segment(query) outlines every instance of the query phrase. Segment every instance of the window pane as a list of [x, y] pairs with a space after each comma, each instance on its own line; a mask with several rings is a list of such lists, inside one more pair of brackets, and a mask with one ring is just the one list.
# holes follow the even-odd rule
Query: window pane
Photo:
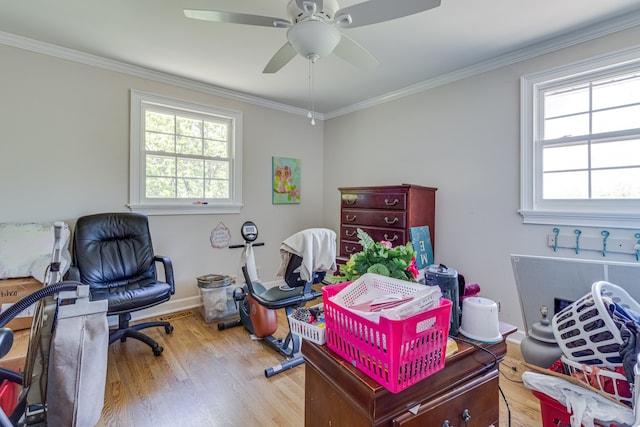
[[635, 103], [640, 103], [640, 76], [629, 75], [603, 81], [594, 82], [593, 93], [593, 109], [600, 109], [623, 105], [627, 105]]
[[204, 175], [208, 178], [229, 179], [229, 166], [228, 162], [211, 161], [207, 161], [205, 165], [206, 170]]
[[208, 139], [212, 139], [224, 141], [228, 139], [227, 135], [227, 131], [228, 127], [226, 124], [215, 123], [211, 122], [204, 122], [204, 137]]
[[580, 86], [582, 87], [564, 89], [557, 91], [546, 93], [544, 97], [544, 111], [545, 117], [555, 117], [569, 115], [589, 111], [589, 91], [588, 86]]
[[145, 150], [149, 151], [164, 152], [171, 153], [175, 152], [175, 137], [172, 133], [171, 135], [152, 132], [146, 132], [145, 146]]
[[225, 199], [230, 197], [229, 188], [229, 180], [206, 180], [205, 197], [210, 198]]
[[578, 172], [569, 172], [547, 173], [543, 173], [543, 199], [588, 199], [588, 175], [586, 171], [580, 171]]
[[581, 114], [579, 115], [550, 119], [546, 119], [544, 122], [544, 139], [546, 140], [560, 138], [566, 136], [576, 136], [589, 134], [589, 114]]
[[203, 179], [187, 178], [179, 178], [177, 181], [177, 198], [204, 198], [203, 185]]
[[202, 139], [185, 137], [178, 136], [176, 143], [176, 152], [180, 154], [198, 155], [202, 155]]
[[225, 141], [220, 141], [204, 140], [204, 155], [210, 157], [217, 157], [228, 158], [229, 156], [228, 143]]
[[596, 168], [630, 166], [640, 166], [640, 138], [634, 140], [605, 142], [592, 144], [592, 167]]
[[146, 176], [163, 176], [168, 177], [175, 176], [176, 173], [175, 158], [172, 157], [162, 156], [147, 155], [146, 160]]
[[148, 131], [152, 131], [175, 134], [175, 127], [174, 116], [165, 114], [157, 113], [150, 111], [146, 111], [145, 116], [145, 129]]
[[175, 179], [173, 178], [147, 177], [146, 182], [146, 198], [175, 198], [176, 196]]
[[197, 159], [189, 159], [179, 158], [177, 161], [177, 177], [188, 177], [203, 178], [203, 160]]
[[592, 172], [593, 192], [592, 197], [598, 199], [640, 198], [640, 167], [637, 168], [601, 170]]
[[181, 117], [176, 117], [176, 133], [179, 135], [189, 136], [196, 137], [202, 137], [202, 120], [193, 119]]
[[630, 129], [640, 128], [640, 105], [632, 106], [612, 109], [593, 113], [593, 126], [592, 133], [598, 133]]
[[582, 144], [578, 145], [545, 146], [543, 150], [543, 172], [582, 169], [588, 168], [588, 153], [587, 144]]

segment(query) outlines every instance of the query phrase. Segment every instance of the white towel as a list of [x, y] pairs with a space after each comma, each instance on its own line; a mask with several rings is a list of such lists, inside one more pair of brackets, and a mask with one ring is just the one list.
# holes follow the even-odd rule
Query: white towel
[[336, 235], [334, 231], [324, 228], [310, 228], [299, 232], [284, 240], [280, 248], [281, 258], [281, 264], [277, 276], [283, 278], [292, 253], [302, 258], [300, 273], [301, 280], [310, 281], [312, 277], [312, 272], [327, 272], [336, 270]]

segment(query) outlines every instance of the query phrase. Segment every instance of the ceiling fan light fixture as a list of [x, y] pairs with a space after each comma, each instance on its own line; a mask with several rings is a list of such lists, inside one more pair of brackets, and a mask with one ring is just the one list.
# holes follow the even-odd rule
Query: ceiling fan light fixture
[[333, 51], [340, 41], [341, 35], [338, 29], [334, 26], [318, 20], [301, 21], [287, 30], [287, 36], [288, 40], [302, 57], [308, 58], [312, 55], [317, 55], [318, 59], [326, 56], [333, 52]]

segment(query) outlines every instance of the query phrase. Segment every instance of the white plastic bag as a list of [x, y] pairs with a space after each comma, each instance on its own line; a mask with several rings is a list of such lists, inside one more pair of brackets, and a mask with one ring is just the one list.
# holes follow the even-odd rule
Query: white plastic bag
[[561, 378], [532, 372], [523, 372], [522, 379], [525, 387], [541, 392], [564, 405], [571, 414], [571, 427], [594, 427], [594, 420], [611, 423], [622, 424], [629, 426], [634, 425], [635, 417], [631, 409], [614, 403], [596, 393]]

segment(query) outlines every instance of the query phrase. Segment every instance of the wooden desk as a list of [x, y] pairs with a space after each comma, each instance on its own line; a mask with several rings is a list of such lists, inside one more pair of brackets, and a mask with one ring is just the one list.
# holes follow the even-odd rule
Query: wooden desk
[[[495, 344], [479, 344], [494, 354], [497, 360], [490, 354], [465, 343], [458, 342], [459, 352], [447, 358], [444, 369], [395, 395], [390, 392], [329, 349], [307, 341], [303, 341], [302, 352], [305, 359], [305, 427], [359, 427], [370, 426], [401, 427], [480, 426], [485, 427], [493, 425], [498, 426], [499, 416], [498, 365], [507, 352], [505, 341]], [[501, 323], [501, 331], [504, 337], [516, 331], [515, 327]], [[470, 417], [465, 425], [464, 414]]]

